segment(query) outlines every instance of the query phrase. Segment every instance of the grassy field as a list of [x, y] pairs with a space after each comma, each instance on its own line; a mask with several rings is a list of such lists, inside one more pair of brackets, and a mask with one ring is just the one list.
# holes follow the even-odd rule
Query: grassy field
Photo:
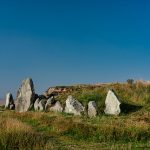
[[[69, 115], [64, 113], [40, 112], [34, 112], [18, 113], [14, 111], [3, 111], [3, 107], [1, 107], [0, 118], [0, 149], [21, 150], [49, 150], [53, 149], [66, 150], [99, 150], [103, 149], [105, 150], [109, 149], [114, 150], [128, 150], [133, 149], [146, 150], [150, 149], [150, 85], [139, 83], [132, 85], [115, 83], [117, 84], [112, 84], [95, 87], [90, 86], [83, 88], [76, 86], [71, 93], [63, 94], [58, 97], [62, 104], [64, 104], [66, 97], [71, 94], [74, 96], [86, 106], [87, 106], [88, 101], [93, 100], [97, 102], [99, 110], [99, 115], [95, 118], [90, 119], [85, 115], [80, 117], [78, 116]], [[113, 88], [118, 95], [121, 101], [124, 105], [121, 107], [125, 110], [118, 116], [109, 116], [105, 115], [103, 111], [105, 98], [107, 93], [107, 88]]]

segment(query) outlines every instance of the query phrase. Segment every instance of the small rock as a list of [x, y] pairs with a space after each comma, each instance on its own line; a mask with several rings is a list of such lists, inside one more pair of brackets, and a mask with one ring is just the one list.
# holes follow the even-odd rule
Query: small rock
[[8, 109], [13, 110], [15, 109], [15, 104], [10, 104], [10, 108]]
[[44, 99], [40, 100], [39, 98], [35, 101], [34, 106], [35, 111], [44, 111], [45, 109], [45, 105], [47, 101], [48, 100]]
[[57, 101], [51, 108], [50, 106], [50, 111], [57, 112], [62, 112], [63, 110], [63, 109], [59, 101]]
[[68, 113], [76, 115], [81, 115], [82, 111], [83, 113], [85, 109], [80, 102], [75, 99], [71, 96], [68, 96], [68, 100], [67, 98], [66, 103], [65, 112]]
[[9, 109], [13, 110], [15, 107], [15, 106], [12, 94], [10, 93], [9, 92], [6, 96], [6, 100], [5, 109]]
[[52, 97], [48, 99], [46, 105], [45, 106], [45, 110], [48, 111], [52, 106], [52, 105], [56, 103], [56, 99], [55, 101], [54, 97]]
[[37, 98], [34, 104], [34, 110], [37, 111], [39, 110], [39, 104], [40, 100], [41, 99]]
[[44, 111], [45, 110], [45, 106], [47, 101], [46, 99], [42, 99], [41, 101], [40, 99], [39, 105], [39, 109], [40, 111]]
[[88, 116], [91, 117], [96, 117], [97, 113], [97, 106], [95, 102], [96, 101], [90, 101], [88, 104]]

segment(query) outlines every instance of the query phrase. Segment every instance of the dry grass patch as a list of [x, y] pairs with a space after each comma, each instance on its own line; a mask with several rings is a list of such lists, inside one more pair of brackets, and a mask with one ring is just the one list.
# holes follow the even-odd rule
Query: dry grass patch
[[0, 130], [5, 130], [7, 132], [32, 132], [32, 130], [31, 126], [27, 125], [28, 124], [23, 123], [20, 121], [16, 119], [12, 118], [0, 118], [0, 128], [1, 126]]

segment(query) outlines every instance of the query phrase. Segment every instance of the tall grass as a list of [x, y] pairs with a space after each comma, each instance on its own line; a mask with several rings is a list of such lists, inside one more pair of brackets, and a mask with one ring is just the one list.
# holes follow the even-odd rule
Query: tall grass
[[28, 125], [20, 121], [16, 118], [10, 118], [10, 116], [5, 116], [7, 117], [0, 116], [0, 149], [4, 150], [7, 149], [13, 150], [22, 149], [39, 149], [40, 147], [42, 148], [46, 144], [48, 137], [45, 136], [41, 134], [34, 131], [31, 126]]

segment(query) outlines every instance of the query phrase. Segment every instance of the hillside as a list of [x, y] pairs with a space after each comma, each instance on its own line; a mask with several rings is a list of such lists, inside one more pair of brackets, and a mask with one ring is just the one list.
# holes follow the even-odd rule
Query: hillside
[[[100, 85], [77, 85], [69, 87], [56, 87], [59, 92], [59, 93], [56, 99], [60, 101], [65, 106], [65, 101], [68, 95], [72, 95], [82, 103], [86, 108], [88, 101], [93, 100], [97, 102], [98, 108], [98, 116], [94, 118], [89, 118], [85, 115], [81, 116], [75, 116], [64, 113], [42, 112], [35, 112], [33, 111], [24, 113], [20, 113], [13, 111], [8, 110], [6, 111], [0, 112], [0, 143], [1, 149], [9, 149], [13, 150], [18, 149], [24, 149], [47, 150], [51, 149], [74, 150], [92, 150], [109, 149], [116, 150], [145, 149], [150, 149], [150, 85], [146, 83], [137, 81], [135, 84], [124, 83], [98, 84]], [[108, 89], [114, 89], [119, 98], [122, 104], [121, 108], [122, 112], [119, 116], [108, 116], [104, 114], [105, 103], [105, 99], [107, 94]], [[62, 88], [66, 90], [58, 90]], [[2, 106], [0, 110], [3, 110]], [[48, 94], [48, 90], [46, 93]]]
[[[58, 96], [55, 98], [60, 101], [61, 101], [62, 104], [65, 105], [65, 101], [69, 95], [71, 95], [81, 102], [85, 107], [86, 107], [89, 101], [95, 101], [97, 104], [99, 109], [99, 113], [103, 113], [103, 112], [105, 105], [105, 101], [107, 93], [109, 89], [113, 89], [117, 95], [123, 106], [128, 107], [132, 106], [146, 107], [146, 108], [149, 107], [150, 103], [150, 86], [149, 82], [136, 81], [136, 82], [132, 84], [128, 83], [113, 83], [107, 84], [87, 85], [79, 85], [62, 87], [54, 87], [58, 90], [55, 91], [61, 91], [62, 89], [62, 92], [59, 92]], [[45, 93], [47, 94], [52, 92], [50, 87]], [[130, 110], [133, 111], [135, 110]]]

